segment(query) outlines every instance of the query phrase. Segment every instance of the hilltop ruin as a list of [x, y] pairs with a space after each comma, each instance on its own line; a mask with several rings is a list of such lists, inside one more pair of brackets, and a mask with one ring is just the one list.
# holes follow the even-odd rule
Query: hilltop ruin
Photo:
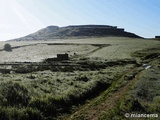
[[74, 38], [79, 38], [96, 37], [106, 37], [104, 36], [113, 37], [124, 37], [139, 38], [143, 38], [133, 33], [127, 32], [126, 32], [124, 28], [118, 28], [117, 26], [101, 25], [72, 25], [70, 26], [63, 27], [53, 26], [49, 26], [38, 31], [34, 33], [21, 38], [15, 39], [16, 41], [33, 40], [42, 40], [57, 39]]

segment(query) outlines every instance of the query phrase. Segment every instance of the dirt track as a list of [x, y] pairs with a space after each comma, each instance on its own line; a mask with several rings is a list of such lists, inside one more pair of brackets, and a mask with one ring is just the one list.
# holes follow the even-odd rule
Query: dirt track
[[[118, 80], [115, 82], [124, 81], [126, 75], [134, 74], [136, 71], [136, 73], [133, 78], [128, 80], [128, 81], [125, 85], [120, 88], [105, 100], [100, 103], [102, 104], [97, 104], [94, 106], [89, 106], [91, 105], [99, 99], [99, 100], [104, 98], [99, 97], [94, 99], [96, 100], [90, 101], [93, 103], [86, 103], [88, 104], [84, 106], [86, 107], [82, 107], [76, 112], [71, 115], [68, 120], [69, 120], [76, 116], [77, 119], [78, 117], [79, 116], [80, 119], [81, 117], [79, 115], [82, 115], [83, 114], [85, 118], [85, 120], [98, 120], [98, 117], [101, 112], [105, 110], [105, 112], [106, 112], [112, 108], [121, 97], [123, 97], [123, 95], [127, 93], [130, 86], [131, 85], [132, 85], [139, 76], [141, 74], [142, 70], [142, 69], [136, 67], [134, 68], [129, 71]], [[107, 91], [112, 91], [112, 88], [114, 88], [115, 84], [114, 82], [113, 85], [110, 86]]]

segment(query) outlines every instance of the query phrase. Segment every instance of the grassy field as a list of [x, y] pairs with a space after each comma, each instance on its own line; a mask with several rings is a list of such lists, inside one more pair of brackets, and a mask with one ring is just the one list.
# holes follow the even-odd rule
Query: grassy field
[[[4, 62], [4, 61], [8, 62], [13, 61], [40, 61], [45, 58], [54, 57], [59, 53], [69, 53], [67, 54], [72, 55], [75, 53], [79, 54], [84, 55], [86, 54], [88, 55], [84, 57], [98, 57], [104, 59], [110, 60], [115, 59], [119, 59], [132, 58], [130, 53], [136, 52], [134, 51], [141, 50], [147, 48], [151, 48], [156, 45], [159, 44], [159, 41], [139, 39], [128, 38], [110, 37], [104, 37], [100, 38], [82, 39], [73, 39], [57, 40], [53, 42], [51, 41], [40, 41], [34, 42], [36, 41], [24, 42], [9, 42], [9, 45], [10, 43], [12, 47], [18, 46], [22, 46], [22, 47], [15, 49], [11, 52], [0, 51], [0, 56], [4, 56], [0, 58], [0, 62]], [[90, 44], [109, 44], [110, 46], [103, 47], [103, 48], [90, 54], [86, 53], [89, 53], [94, 50], [98, 48], [97, 47]], [[47, 45], [47, 43], [62, 43], [62, 45]], [[2, 50], [5, 43], [5, 42], [1, 42], [0, 47]], [[67, 45], [63, 45], [63, 43], [70, 43]], [[27, 45], [29, 46], [24, 46]]]
[[[160, 86], [159, 82], [160, 72], [160, 42], [155, 40], [151, 40], [115, 37], [101, 37], [103, 38], [77, 39], [65, 39], [53, 41], [49, 41], [7, 42], [0, 42], [0, 89], [0, 120], [47, 120], [61, 119], [62, 120], [70, 119], [77, 120], [95, 120], [102, 119], [100, 120], [117, 119], [126, 119], [124, 115], [126, 113], [155, 113], [159, 114], [160, 91], [159, 90]], [[43, 61], [47, 58], [53, 58], [60, 53], [68, 53], [70, 58], [68, 61], [54, 61], [47, 63]], [[8, 52], [2, 49], [5, 43], [9, 43], [12, 47], [12, 51]]]

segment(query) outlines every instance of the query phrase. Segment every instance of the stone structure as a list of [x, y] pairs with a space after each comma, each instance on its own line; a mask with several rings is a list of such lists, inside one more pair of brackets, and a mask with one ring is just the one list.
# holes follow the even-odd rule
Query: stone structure
[[63, 54], [57, 54], [57, 60], [68, 60], [69, 58], [67, 53]]
[[156, 39], [160, 39], [160, 36], [155, 36]]
[[58, 61], [69, 60], [69, 57], [67, 53], [63, 54], [57, 54], [57, 57], [53, 58], [48, 58], [44, 60], [47, 62]]

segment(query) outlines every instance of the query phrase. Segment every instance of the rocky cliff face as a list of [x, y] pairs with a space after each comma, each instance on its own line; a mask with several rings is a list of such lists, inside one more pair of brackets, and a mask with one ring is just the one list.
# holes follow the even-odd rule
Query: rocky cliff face
[[96, 37], [105, 36], [110, 36], [125, 37], [140, 38], [140, 36], [136, 35], [133, 33], [127, 32], [122, 28], [117, 28], [116, 26], [100, 25], [81, 25], [77, 26], [69, 26], [63, 27], [53, 26], [49, 26], [34, 33], [21, 38], [15, 39], [18, 40], [43, 40], [52, 39], [69, 38], [76, 38], [91, 37], [98, 36]]

